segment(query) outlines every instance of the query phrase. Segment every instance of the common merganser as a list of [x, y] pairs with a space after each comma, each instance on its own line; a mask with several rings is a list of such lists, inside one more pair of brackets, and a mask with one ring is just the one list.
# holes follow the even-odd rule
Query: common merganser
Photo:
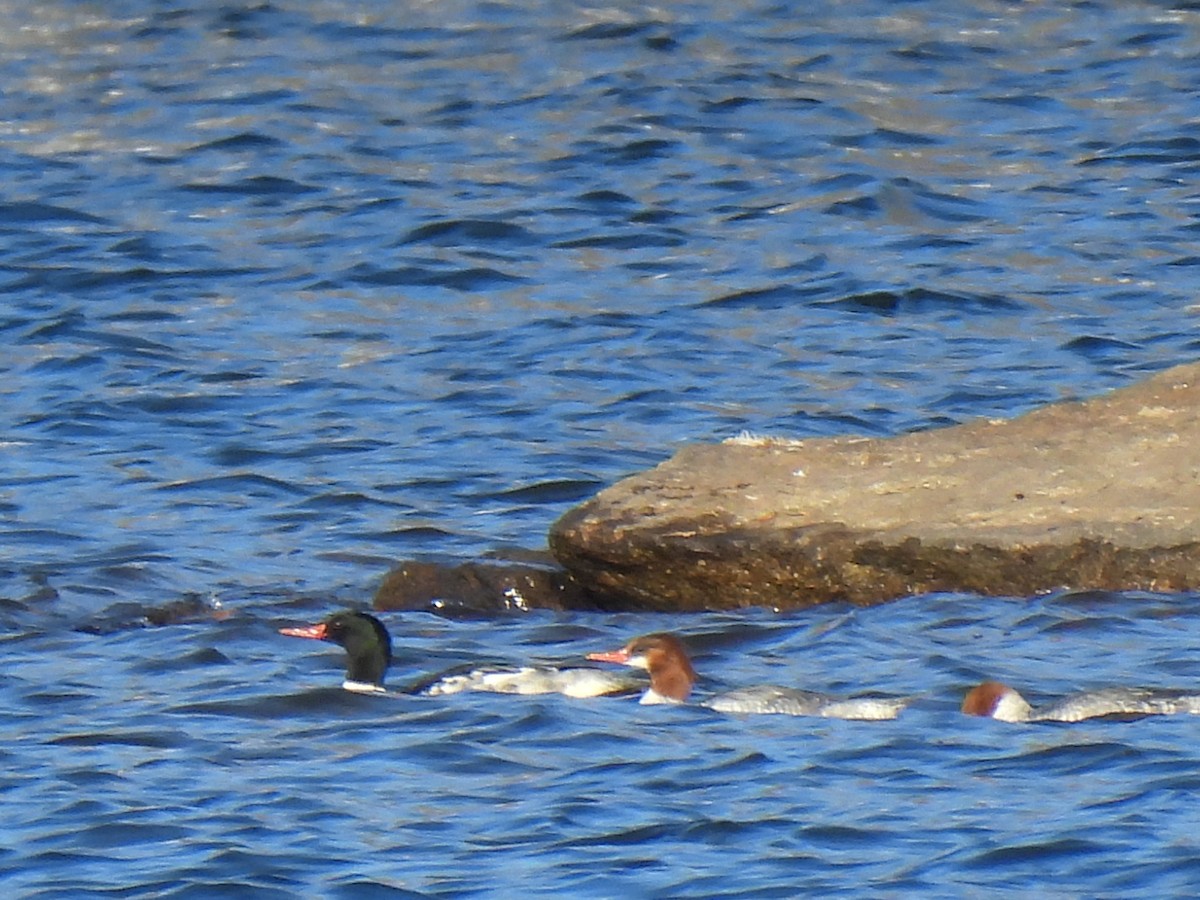
[[[528, 695], [558, 693], [574, 698], [584, 698], [620, 693], [633, 693], [642, 687], [636, 681], [594, 668], [560, 668], [549, 666], [475, 668], [468, 671], [443, 675], [419, 684], [411, 693], [435, 696], [472, 691]], [[391, 661], [391, 637], [383, 623], [370, 613], [347, 610], [333, 614], [319, 624], [280, 629], [280, 633], [291, 636], [331, 641], [343, 647], [347, 654], [347, 668], [343, 689], [360, 692], [385, 692], [384, 678]]]
[[333, 614], [320, 623], [301, 627], [281, 628], [280, 634], [298, 637], [330, 641], [343, 647], [347, 654], [347, 669], [342, 687], [348, 691], [383, 693], [386, 672], [391, 662], [391, 638], [385, 626], [372, 615], [352, 610], [347, 610]]
[[1074, 722], [1106, 716], [1138, 716], [1184, 714], [1200, 714], [1200, 694], [1158, 689], [1116, 687], [1076, 693], [1039, 708], [1034, 708], [1013, 688], [1000, 682], [987, 681], [968, 691], [960, 708], [964, 714], [994, 718], [1006, 722], [1024, 722], [1045, 721]]
[[[778, 714], [866, 720], [894, 719], [911, 702], [911, 698], [842, 697], [773, 685], [763, 685], [732, 690], [708, 699], [703, 705], [716, 711], [728, 713]], [[639, 701], [644, 704], [686, 702], [697, 677], [685, 647], [677, 637], [668, 633], [654, 633], [635, 638], [619, 650], [587, 654], [589, 659], [646, 669], [650, 676], [650, 687]]]
[[642, 686], [635, 682], [598, 669], [585, 667], [560, 668], [551, 666], [476, 668], [466, 672], [441, 676], [436, 681], [421, 688], [420, 693], [432, 696], [440, 696], [465, 692], [484, 692], [527, 695], [558, 693], [573, 698], [587, 698], [636, 692]]

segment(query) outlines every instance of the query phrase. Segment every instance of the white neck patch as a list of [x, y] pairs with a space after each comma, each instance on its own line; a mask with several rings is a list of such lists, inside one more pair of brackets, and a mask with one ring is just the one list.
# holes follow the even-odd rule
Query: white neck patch
[[639, 653], [629, 657], [625, 663], [626, 666], [645, 670], [649, 670], [649, 664], [645, 653]]
[[369, 683], [347, 680], [345, 680], [342, 685], [343, 689], [353, 692], [362, 693], [387, 693], [386, 689], [382, 686]]
[[1029, 720], [1032, 712], [1032, 706], [1018, 693], [1011, 689], [1004, 693], [996, 704], [992, 717], [998, 720], [1009, 722], [1024, 722]]
[[666, 704], [679, 705], [681, 701], [663, 695], [651, 688], [644, 693], [638, 703], [645, 705]]

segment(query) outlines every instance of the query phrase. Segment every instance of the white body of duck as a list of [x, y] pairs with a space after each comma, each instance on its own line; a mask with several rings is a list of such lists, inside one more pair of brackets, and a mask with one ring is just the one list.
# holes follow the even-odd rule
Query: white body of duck
[[1109, 716], [1138, 716], [1188, 714], [1200, 714], [1200, 694], [1158, 689], [1116, 687], [1076, 693], [1041, 707], [1033, 707], [1014, 688], [999, 682], [989, 681], [972, 688], [965, 697], [960, 710], [965, 714], [988, 717], [1007, 722], [1039, 722], [1043, 721], [1074, 722]]
[[[910, 698], [844, 697], [772, 685], [763, 685], [736, 689], [716, 695], [702, 704], [721, 713], [772, 714], [867, 720], [894, 719], [909, 704]], [[680, 640], [672, 634], [658, 633], [635, 638], [619, 650], [588, 654], [588, 659], [616, 663], [648, 670], [651, 686], [641, 699], [641, 703], [682, 703], [686, 701], [697, 678], [686, 650]]]
[[484, 692], [525, 695], [556, 693], [573, 698], [589, 698], [608, 695], [630, 693], [638, 689], [637, 684], [629, 679], [594, 668], [567, 668], [526, 666], [513, 668], [478, 668], [465, 673], [445, 675], [419, 692], [425, 695], [438, 696], [468, 692]]

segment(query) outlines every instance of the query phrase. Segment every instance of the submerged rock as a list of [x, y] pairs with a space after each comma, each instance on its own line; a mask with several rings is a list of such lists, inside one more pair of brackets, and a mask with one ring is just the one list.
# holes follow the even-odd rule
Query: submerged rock
[[388, 573], [375, 594], [373, 605], [376, 610], [433, 610], [464, 615], [486, 615], [539, 608], [559, 610], [595, 608], [595, 604], [574, 578], [551, 561], [533, 563], [527, 562], [442, 564], [428, 561], [405, 561]]
[[1063, 587], [1123, 590], [1183, 591], [1200, 588], [1200, 363], [1173, 368], [1137, 384], [1085, 401], [1053, 404], [1010, 420], [984, 420], [887, 439], [853, 437], [789, 440], [743, 436], [721, 444], [689, 446], [654, 469], [621, 481], [563, 516], [550, 530], [551, 549], [566, 570], [610, 607], [668, 610], [724, 609], [751, 606], [797, 608], [835, 600], [871, 605], [911, 593], [965, 591], [996, 595], [1025, 595]]

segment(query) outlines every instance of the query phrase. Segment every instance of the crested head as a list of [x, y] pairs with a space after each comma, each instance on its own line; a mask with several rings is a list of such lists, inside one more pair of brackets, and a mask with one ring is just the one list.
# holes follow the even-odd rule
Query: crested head
[[1016, 690], [1005, 684], [994, 681], [986, 681], [968, 691], [960, 708], [964, 714], [994, 718], [1003, 721], [1016, 722], [1027, 721], [1032, 713], [1032, 708]]
[[652, 651], [679, 654], [686, 658], [688, 654], [683, 643], [676, 635], [666, 632], [658, 632], [642, 635], [632, 639], [624, 646], [627, 651], [633, 653], [646, 653]]
[[671, 701], [681, 702], [686, 699], [697, 677], [683, 643], [674, 635], [667, 633], [654, 633], [637, 637], [629, 641], [621, 650], [589, 654], [588, 659], [619, 663], [633, 667], [646, 669], [649, 673], [652, 693]]

